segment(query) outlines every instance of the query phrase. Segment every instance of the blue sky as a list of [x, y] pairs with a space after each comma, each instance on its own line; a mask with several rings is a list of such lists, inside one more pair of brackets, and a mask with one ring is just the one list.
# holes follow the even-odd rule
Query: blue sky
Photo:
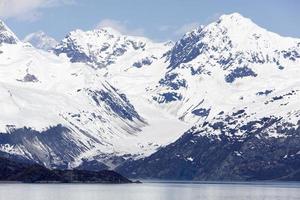
[[176, 40], [185, 32], [193, 28], [202, 24], [207, 24], [217, 19], [220, 15], [234, 12], [238, 12], [245, 16], [250, 18], [256, 23], [261, 26], [285, 36], [300, 37], [300, 0], [0, 0], [0, 18], [5, 21], [10, 28], [21, 38], [30, 33], [41, 30], [59, 40], [63, 38], [69, 31], [79, 28], [85, 30], [93, 29], [98, 26], [112, 26], [124, 33], [134, 35], [143, 35], [157, 41], [172, 40]]

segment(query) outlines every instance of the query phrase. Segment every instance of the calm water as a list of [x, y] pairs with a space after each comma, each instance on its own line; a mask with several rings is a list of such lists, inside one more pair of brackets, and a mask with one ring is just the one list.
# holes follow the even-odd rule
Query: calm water
[[141, 184], [112, 185], [90, 184], [0, 184], [0, 200], [199, 200], [197, 199], [206, 200], [300, 200], [300, 183], [294, 183], [284, 184], [280, 183], [266, 184], [216, 184], [218, 183], [210, 184], [173, 183], [145, 183]]

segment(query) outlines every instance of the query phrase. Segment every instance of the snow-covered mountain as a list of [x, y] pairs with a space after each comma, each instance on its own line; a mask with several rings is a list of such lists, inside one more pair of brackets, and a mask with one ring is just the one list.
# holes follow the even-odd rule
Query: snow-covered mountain
[[38, 49], [42, 49], [48, 51], [53, 49], [58, 43], [55, 39], [49, 36], [45, 33], [42, 31], [37, 31], [39, 32], [35, 32], [28, 35], [23, 39], [23, 42], [28, 42]]
[[[156, 178], [170, 178], [208, 180], [213, 178], [228, 179], [233, 176], [230, 171], [235, 165], [237, 173], [233, 180], [257, 179], [259, 173], [270, 173], [277, 167], [284, 171], [280, 176], [265, 176], [269, 178], [278, 178], [296, 173], [299, 160], [300, 144], [292, 142], [299, 139], [300, 95], [300, 84], [298, 76], [300, 72], [300, 39], [279, 36], [260, 27], [250, 20], [237, 13], [223, 15], [215, 22], [187, 33], [176, 43], [156, 43], [146, 38], [123, 35], [110, 28], [87, 31], [78, 30], [70, 32], [54, 49], [55, 55], [34, 48], [21, 42], [14, 36], [16, 42], [5, 42], [0, 48], [0, 74], [5, 74], [1, 80], [4, 100], [0, 102], [7, 110], [0, 114], [2, 126], [0, 140], [2, 152], [20, 155], [43, 163], [47, 166], [63, 166], [89, 168], [94, 159], [104, 164], [113, 167], [127, 160], [124, 165], [119, 166], [119, 170], [126, 175]], [[265, 153], [272, 150], [276, 149], [273, 154]], [[218, 156], [209, 159], [211, 153]], [[262, 170], [249, 172], [254, 168]], [[247, 162], [255, 163], [254, 167]], [[263, 151], [265, 155], [259, 156]]]
[[126, 175], [150, 178], [209, 180], [237, 180], [284, 179], [299, 180], [300, 152], [299, 138], [300, 134], [300, 84], [298, 74], [300, 74], [300, 39], [283, 37], [259, 27], [250, 20], [234, 12], [234, 14], [222, 16], [218, 21], [185, 34], [167, 54], [169, 70], [153, 90], [154, 100], [164, 109], [183, 120], [188, 122], [192, 121], [196, 124], [174, 143], [171, 144], [147, 158], [125, 164], [119, 170]]
[[[140, 54], [143, 52], [147, 52], [150, 50], [161, 46], [160, 44], [156, 44], [150, 41], [149, 39], [141, 37], [135, 37], [123, 35], [117, 31], [111, 28], [102, 28], [97, 30], [88, 31], [76, 30], [69, 33], [59, 44], [55, 49], [55, 54], [60, 54], [64, 53], [69, 57], [71, 62], [83, 62], [88, 64], [96, 68], [103, 68], [116, 63], [121, 64], [120, 60], [125, 57], [129, 57], [135, 54]], [[149, 65], [153, 60], [158, 58], [154, 57], [144, 58], [144, 63], [132, 63], [134, 67], [138, 68], [142, 65]]]
[[[271, 101], [272, 97], [285, 95], [293, 90], [297, 91], [297, 85], [298, 79], [296, 75], [299, 69], [300, 55], [300, 40], [291, 38], [282, 37], [274, 33], [269, 32], [253, 23], [250, 19], [245, 18], [235, 12], [234, 14], [222, 16], [219, 20], [205, 27], [194, 30], [184, 35], [182, 39], [177, 42], [173, 48], [168, 54], [168, 68], [169, 70], [157, 85], [153, 99], [183, 120], [196, 122], [200, 120], [211, 119], [216, 116], [221, 112], [231, 112], [235, 109], [241, 109], [245, 107], [256, 113], [255, 117], [266, 115], [269, 112], [276, 114], [281, 114], [280, 106], [283, 102], [277, 101], [273, 103], [265, 104], [266, 101]], [[289, 105], [285, 105], [285, 110], [294, 110], [296, 105], [292, 102], [292, 99], [297, 100], [296, 95], [292, 95]], [[286, 80], [284, 85], [282, 80]]]
[[[108, 79], [103, 76], [102, 71], [98, 71], [83, 63], [71, 63], [68, 58], [37, 49], [30, 44], [21, 42], [13, 35], [6, 31], [0, 38], [7, 38], [12, 35], [11, 40], [5, 40], [0, 47], [0, 93], [2, 97], [0, 119], [0, 148], [1, 152], [23, 157], [39, 162], [49, 167], [76, 167], [84, 161], [96, 160], [111, 168], [115, 165], [114, 161], [118, 158], [120, 163], [126, 157], [134, 158], [148, 155], [152, 153], [162, 145], [165, 145], [179, 137], [187, 127], [184, 123], [175, 118], [164, 113], [150, 105], [146, 105], [142, 98], [134, 106], [124, 93], [111, 84]], [[161, 129], [161, 122], [165, 123], [165, 129]], [[159, 117], [153, 119], [154, 114]], [[178, 126], [170, 126], [175, 123]]]

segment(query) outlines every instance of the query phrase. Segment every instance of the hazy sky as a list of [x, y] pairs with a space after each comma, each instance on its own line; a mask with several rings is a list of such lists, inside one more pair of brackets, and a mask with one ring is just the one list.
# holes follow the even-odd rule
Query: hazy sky
[[169, 39], [174, 40], [178, 38], [185, 32], [193, 28], [202, 24], [207, 24], [217, 19], [220, 15], [234, 12], [238, 12], [245, 16], [250, 18], [259, 25], [282, 35], [296, 37], [300, 37], [300, 0], [0, 0], [0, 18], [21, 38], [30, 33], [41, 30], [59, 40], [63, 38], [69, 31], [79, 28], [85, 30], [93, 29], [100, 26], [111, 26], [126, 34], [137, 35], [143, 35], [152, 39], [160, 41]]

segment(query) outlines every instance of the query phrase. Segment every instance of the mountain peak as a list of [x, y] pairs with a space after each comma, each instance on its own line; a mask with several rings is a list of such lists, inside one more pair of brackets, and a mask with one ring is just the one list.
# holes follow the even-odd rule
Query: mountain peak
[[[226, 62], [230, 63], [233, 55], [239, 57], [242, 51], [248, 58], [247, 62], [250, 61], [256, 62], [264, 60], [265, 62], [269, 57], [273, 57], [275, 56], [273, 52], [280, 51], [287, 51], [287, 49], [295, 49], [300, 40], [296, 39], [282, 37], [261, 27], [253, 22], [252, 20], [245, 17], [238, 13], [231, 13], [233, 14], [223, 15], [218, 20], [203, 27], [199, 27], [190, 32], [187, 32], [175, 45], [170, 56], [170, 67], [175, 68], [183, 63], [188, 63], [202, 54], [213, 55], [220, 52], [230, 52]], [[264, 55], [265, 59], [257, 58], [256, 54]], [[222, 59], [226, 60], [222, 54]]]
[[228, 20], [226, 19], [235, 20], [240, 20], [249, 19], [245, 17], [240, 14], [240, 13], [235, 12], [230, 14], [225, 14], [220, 17], [221, 20]]
[[35, 47], [39, 49], [49, 50], [54, 48], [58, 43], [55, 39], [47, 35], [45, 32], [41, 31], [36, 31], [38, 32], [32, 33], [30, 34], [25, 37], [23, 41], [25, 42], [29, 42], [30, 43]]
[[96, 29], [87, 31], [79, 30], [79, 29], [71, 32], [57, 45], [54, 51], [57, 55], [64, 53], [70, 58], [71, 62], [83, 62], [88, 63], [98, 68], [102, 68], [114, 63], [117, 59], [119, 57], [123, 55], [129, 51], [144, 51], [147, 42], [150, 41], [145, 38], [123, 35], [118, 31], [112, 28], [108, 27], [101, 27]]
[[13, 32], [8, 28], [4, 22], [0, 20], [0, 45], [1, 43], [16, 44], [18, 41], [19, 43], [19, 40]]
[[231, 27], [235, 26], [237, 27], [254, 26], [252, 25], [258, 26], [250, 19], [245, 17], [238, 13], [232, 13], [230, 14], [222, 15], [217, 22], [217, 23], [227, 27]]
[[[117, 38], [123, 35], [118, 31], [110, 27], [100, 27], [102, 28], [98, 28], [91, 30], [86, 31], [79, 29], [77, 29], [68, 33], [65, 39], [68, 38], [72, 39], [73, 40], [77, 40], [77, 42], [86, 42], [91, 40], [98, 40], [99, 43], [99, 39], [105, 39]], [[86, 40], [82, 41], [84, 37], [85, 39]], [[94, 42], [96, 41], [92, 41]]]
[[98, 31], [107, 33], [111, 35], [122, 35], [121, 32], [111, 27], [102, 27], [98, 29], [95, 30], [99, 30]]

